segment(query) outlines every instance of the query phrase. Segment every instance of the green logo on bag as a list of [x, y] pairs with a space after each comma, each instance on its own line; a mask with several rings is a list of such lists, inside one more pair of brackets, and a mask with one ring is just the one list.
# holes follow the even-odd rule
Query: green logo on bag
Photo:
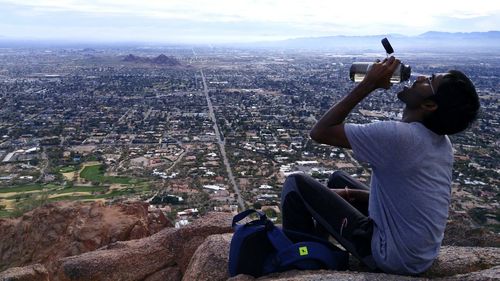
[[303, 256], [308, 255], [308, 248], [305, 246], [301, 247], [299, 247], [299, 252], [300, 256]]

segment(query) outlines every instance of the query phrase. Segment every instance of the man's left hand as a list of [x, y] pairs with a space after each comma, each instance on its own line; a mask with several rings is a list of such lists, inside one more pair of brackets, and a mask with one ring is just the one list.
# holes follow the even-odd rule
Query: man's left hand
[[361, 83], [369, 87], [373, 90], [381, 88], [385, 89], [389, 89], [391, 86], [390, 79], [396, 69], [400, 64], [400, 60], [396, 59], [392, 56], [391, 57], [381, 62], [374, 63], [370, 69]]

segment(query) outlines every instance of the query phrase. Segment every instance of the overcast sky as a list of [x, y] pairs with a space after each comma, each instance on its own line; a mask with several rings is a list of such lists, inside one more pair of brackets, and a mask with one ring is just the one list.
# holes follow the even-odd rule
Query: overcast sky
[[194, 0], [88, 0], [84, 1], [70, 0], [0, 0], [0, 38], [63, 39], [83, 41], [130, 41], [195, 43], [240, 42], [305, 37], [337, 35], [374, 35], [396, 33], [406, 35], [417, 35], [430, 30], [436, 31], [463, 32], [500, 30], [500, 0], [456, 0], [452, 1], [426, 0], [414, 1], [388, 0], [384, 1], [362, 0], [339, 1], [329, 0]]

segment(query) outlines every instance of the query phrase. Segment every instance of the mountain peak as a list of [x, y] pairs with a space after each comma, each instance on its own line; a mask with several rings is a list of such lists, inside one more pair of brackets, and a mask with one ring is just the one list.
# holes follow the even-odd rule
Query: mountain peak
[[161, 65], [172, 66], [178, 66], [182, 64], [176, 59], [177, 58], [166, 56], [165, 54], [161, 54], [156, 57], [152, 58], [146, 57], [142, 57], [131, 54], [129, 54], [122, 59], [122, 61], [136, 63], [148, 63]]

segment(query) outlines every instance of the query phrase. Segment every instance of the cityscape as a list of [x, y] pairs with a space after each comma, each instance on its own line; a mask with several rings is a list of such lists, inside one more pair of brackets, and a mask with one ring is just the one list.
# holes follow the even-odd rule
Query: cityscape
[[[342, 170], [368, 185], [370, 178], [370, 166], [355, 161], [350, 150], [317, 144], [309, 138], [309, 131], [320, 116], [356, 85], [349, 78], [349, 67], [355, 61], [373, 61], [384, 56], [375, 52], [318, 51], [216, 47], [60, 47], [0, 48], [0, 217], [16, 217], [44, 203], [63, 200], [116, 202], [132, 200], [148, 202], [151, 209], [159, 209], [178, 226], [189, 223], [192, 219], [211, 211], [237, 212], [247, 208], [262, 209], [271, 218], [279, 221], [281, 187], [287, 175], [302, 171], [325, 183], [332, 171]], [[483, 227], [500, 232], [499, 193], [499, 123], [500, 53], [485, 52], [467, 56], [463, 52], [433, 53], [420, 51], [399, 53], [397, 57], [411, 66], [414, 74], [433, 74], [457, 68], [467, 74], [476, 85], [482, 107], [479, 118], [471, 129], [450, 137], [455, 149], [451, 212], [454, 219], [461, 218], [472, 227]], [[378, 90], [362, 102], [349, 116], [347, 122], [362, 123], [401, 119], [403, 105], [395, 96], [401, 85], [396, 84], [386, 91]]]

